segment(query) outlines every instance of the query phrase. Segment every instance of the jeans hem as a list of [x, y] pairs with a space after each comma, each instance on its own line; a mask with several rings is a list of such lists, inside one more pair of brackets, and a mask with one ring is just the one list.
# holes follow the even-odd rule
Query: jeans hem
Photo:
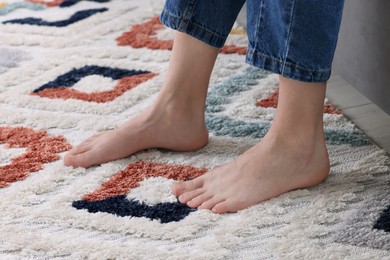
[[187, 34], [215, 48], [222, 48], [224, 45], [227, 37], [219, 35], [213, 32], [205, 27], [190, 20], [182, 17], [178, 17], [170, 13], [164, 9], [160, 16], [160, 21], [166, 26], [170, 28]]
[[287, 78], [305, 82], [325, 82], [329, 79], [331, 74], [331, 70], [319, 70], [309, 69], [298, 65], [293, 62], [288, 61], [284, 61], [259, 52], [253, 49], [248, 49], [246, 59], [246, 63], [254, 66], [283, 76]]

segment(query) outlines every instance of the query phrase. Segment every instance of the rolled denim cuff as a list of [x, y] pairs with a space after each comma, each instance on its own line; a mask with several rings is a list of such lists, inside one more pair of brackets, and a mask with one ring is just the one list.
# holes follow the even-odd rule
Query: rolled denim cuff
[[293, 62], [283, 61], [259, 52], [256, 50], [249, 48], [246, 58], [246, 63], [265, 70], [275, 73], [279, 74], [284, 77], [304, 82], [311, 82], [316, 83], [325, 82], [329, 79], [331, 74], [331, 70], [312, 70], [299, 66]]
[[178, 17], [168, 12], [165, 8], [160, 15], [160, 21], [165, 25], [170, 28], [187, 34], [213, 47], [218, 48], [222, 48], [224, 45], [227, 37], [219, 35], [207, 28], [194, 22], [189, 20], [182, 17]]

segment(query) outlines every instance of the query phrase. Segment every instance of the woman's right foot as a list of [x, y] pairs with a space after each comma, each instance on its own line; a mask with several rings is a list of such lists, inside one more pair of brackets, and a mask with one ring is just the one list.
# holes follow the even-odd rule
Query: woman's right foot
[[64, 163], [69, 166], [86, 168], [129, 156], [141, 150], [152, 148], [162, 148], [177, 151], [192, 151], [200, 149], [208, 143], [208, 132], [205, 122], [204, 114], [207, 91], [210, 77], [219, 49], [214, 48], [184, 33], [176, 32], [174, 44], [167, 73], [161, 90], [154, 106], [147, 110], [142, 114], [132, 119], [119, 128], [92, 136], [70, 151], [64, 158]]
[[145, 111], [144, 113], [133, 118], [117, 129], [103, 132], [95, 135], [87, 139], [67, 153], [64, 159], [65, 165], [69, 166], [86, 168], [129, 156], [139, 151], [150, 148], [162, 148], [175, 151], [195, 151], [205, 146], [208, 141], [208, 131], [205, 124], [203, 113], [194, 113], [186, 109], [169, 104], [161, 105], [160, 101], [160, 106], [156, 106]]

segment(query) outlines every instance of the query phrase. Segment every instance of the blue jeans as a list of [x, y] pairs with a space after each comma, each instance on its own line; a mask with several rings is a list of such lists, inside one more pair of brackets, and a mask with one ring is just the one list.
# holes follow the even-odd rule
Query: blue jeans
[[[311, 82], [324, 82], [329, 79], [343, 10], [344, 0], [247, 0], [247, 28], [249, 44], [246, 57], [246, 62], [257, 67], [300, 81]], [[166, 0], [160, 19], [162, 23], [171, 28], [192, 36], [216, 48], [222, 48], [227, 37], [245, 0]]]

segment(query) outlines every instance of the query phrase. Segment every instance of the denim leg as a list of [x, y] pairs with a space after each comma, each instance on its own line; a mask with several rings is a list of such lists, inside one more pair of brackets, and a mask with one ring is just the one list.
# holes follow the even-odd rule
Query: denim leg
[[247, 0], [247, 21], [249, 45], [246, 60], [249, 64], [280, 74], [286, 77], [301, 81], [312, 82], [323, 82], [328, 80], [330, 76], [332, 63], [338, 36], [344, 1], [342, 0]]
[[171, 28], [192, 36], [216, 48], [222, 48], [228, 35], [229, 34], [239, 12], [244, 4], [245, 0], [166, 0], [164, 8], [160, 17], [162, 23]]

